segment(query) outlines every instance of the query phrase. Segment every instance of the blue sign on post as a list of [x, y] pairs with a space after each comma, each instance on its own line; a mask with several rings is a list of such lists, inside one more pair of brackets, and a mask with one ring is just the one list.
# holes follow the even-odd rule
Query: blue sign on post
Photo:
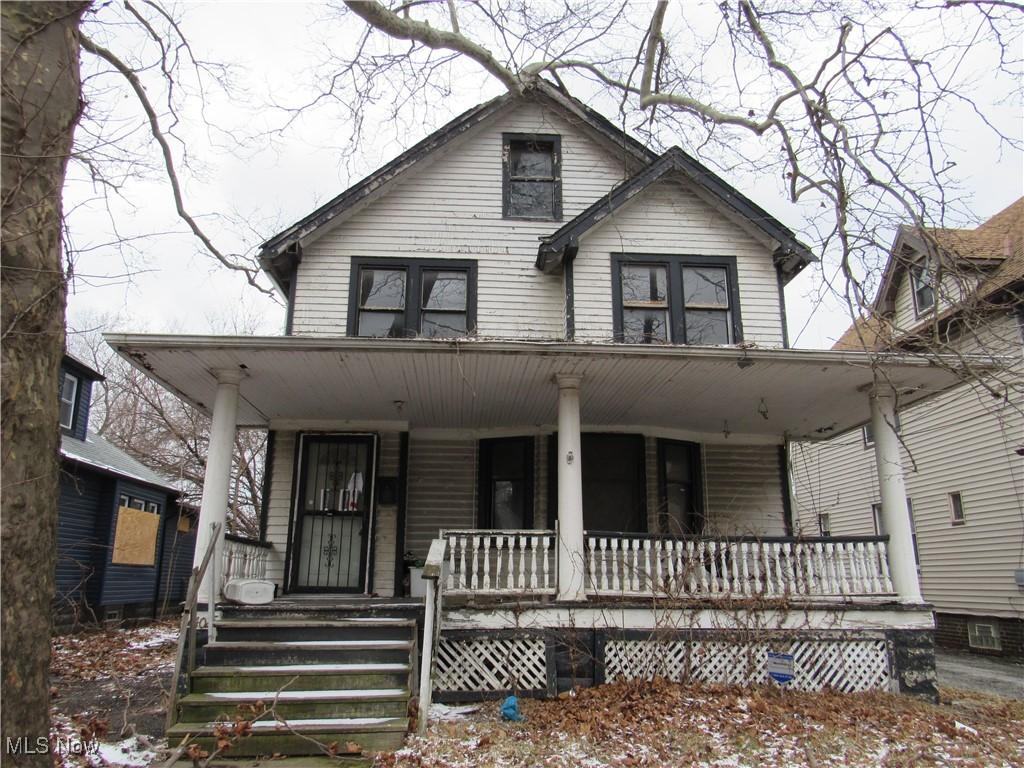
[[785, 684], [792, 680], [794, 676], [794, 656], [791, 654], [767, 652], [767, 671], [770, 677], [780, 684]]

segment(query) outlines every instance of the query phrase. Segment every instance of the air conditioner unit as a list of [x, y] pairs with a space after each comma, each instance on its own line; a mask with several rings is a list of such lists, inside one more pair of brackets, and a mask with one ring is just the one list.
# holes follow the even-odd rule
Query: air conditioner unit
[[235, 579], [226, 582], [223, 592], [225, 598], [233, 602], [249, 605], [259, 605], [271, 603], [274, 597], [275, 587], [273, 582], [256, 579]]

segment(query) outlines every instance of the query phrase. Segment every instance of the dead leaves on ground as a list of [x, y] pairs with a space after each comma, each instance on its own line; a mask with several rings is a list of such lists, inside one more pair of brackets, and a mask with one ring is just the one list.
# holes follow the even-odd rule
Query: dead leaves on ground
[[163, 667], [173, 665], [177, 646], [177, 622], [166, 621], [135, 628], [106, 628], [53, 637], [52, 643], [51, 675], [67, 680], [97, 680], [110, 677], [141, 677]]
[[935, 706], [909, 697], [883, 693], [843, 694], [834, 692], [800, 693], [769, 686], [746, 688], [655, 682], [627, 682], [581, 689], [551, 701], [521, 700], [527, 720], [521, 724], [500, 723], [496, 704], [488, 705], [475, 717], [451, 722], [433, 722], [426, 740], [417, 740], [382, 765], [427, 767], [544, 765], [679, 766], [716, 764], [820, 767], [838, 765], [897, 767], [923, 765], [980, 766], [1024, 764], [1024, 704], [994, 697], [971, 697], [965, 704], [953, 695], [951, 705]]

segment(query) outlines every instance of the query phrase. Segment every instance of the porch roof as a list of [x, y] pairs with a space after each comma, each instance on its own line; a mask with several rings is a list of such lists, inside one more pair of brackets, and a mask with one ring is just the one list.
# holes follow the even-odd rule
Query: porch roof
[[556, 420], [557, 388], [552, 378], [559, 373], [580, 374], [583, 427], [652, 427], [703, 435], [782, 439], [824, 440], [869, 421], [868, 392], [876, 369], [899, 390], [903, 407], [949, 388], [964, 380], [957, 372], [972, 361], [951, 358], [938, 364], [908, 355], [826, 351], [539, 342], [356, 338], [350, 337], [255, 337], [106, 334], [106, 341], [134, 366], [208, 413], [217, 387], [216, 371], [243, 371], [238, 414], [239, 426], [272, 426], [278, 428], [341, 428], [346, 423], [391, 423], [414, 429], [491, 429], [553, 426]]

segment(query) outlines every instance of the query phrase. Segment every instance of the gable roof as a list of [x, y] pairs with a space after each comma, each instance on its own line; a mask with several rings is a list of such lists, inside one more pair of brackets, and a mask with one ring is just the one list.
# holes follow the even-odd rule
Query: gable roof
[[[544, 244], [551, 244], [571, 225], [593, 227], [603, 215], [587, 223], [587, 216], [617, 206], [614, 195], [623, 195], [623, 202], [669, 171], [679, 171], [723, 203], [727, 209], [737, 212], [778, 242], [788, 267], [784, 267], [784, 273], [791, 277], [798, 273], [806, 264], [817, 260], [806, 246], [796, 240], [792, 232], [714, 173], [678, 147], [673, 147], [660, 156], [597, 112], [558, 88], [542, 80], [537, 80], [520, 96], [507, 93], [483, 103], [463, 113], [305, 217], [263, 243], [258, 258], [261, 266], [283, 293], [288, 295], [293, 273], [302, 257], [298, 247], [302, 239], [378, 193], [387, 185], [428, 156], [517, 100], [540, 100], [573, 115], [577, 122], [627, 153], [642, 170], [546, 239]], [[539, 252], [537, 267], [546, 270]]]
[[106, 379], [103, 375], [87, 364], [67, 353], [62, 356], [62, 365], [71, 372], [91, 381], [102, 381]]
[[81, 463], [106, 473], [152, 485], [177, 493], [176, 489], [167, 479], [118, 448], [96, 433], [88, 431], [85, 440], [79, 440], [67, 435], [62, 436], [61, 447], [61, 454], [63, 458]]
[[[860, 318], [838, 339], [832, 348], [842, 350], [875, 350], [893, 346], [901, 340], [913, 338], [932, 323], [950, 318], [968, 304], [972, 305], [992, 298], [1006, 290], [1019, 290], [1024, 283], [1024, 196], [973, 229], [925, 229], [923, 235], [910, 227], [901, 227], [894, 242], [870, 318]], [[930, 239], [944, 256], [970, 264], [995, 265], [964, 303], [947, 309], [936, 318], [926, 318], [912, 328], [905, 330], [895, 329], [886, 318], [885, 303], [893, 300], [898, 283], [898, 277], [906, 271], [907, 264], [898, 256], [903, 245], [923, 244]]]
[[440, 149], [516, 100], [541, 100], [574, 114], [593, 130], [634, 157], [638, 164], [647, 163], [658, 156], [640, 142], [619, 129], [605, 117], [581, 102], [539, 79], [527, 89], [522, 97], [506, 93], [466, 111], [305, 217], [263, 243], [258, 257], [261, 266], [286, 295], [291, 274], [298, 262], [298, 254], [288, 252], [304, 237], [370, 197], [431, 153]]
[[638, 173], [619, 185], [542, 241], [538, 251], [536, 267], [546, 272], [555, 271], [561, 267], [568, 251], [571, 256], [574, 245], [578, 239], [651, 185], [671, 172], [678, 172], [710, 194], [716, 200], [754, 225], [779, 244], [776, 254], [776, 263], [781, 266], [787, 282], [794, 277], [808, 264], [819, 260], [808, 247], [799, 241], [788, 228], [676, 145], [670, 148]]

